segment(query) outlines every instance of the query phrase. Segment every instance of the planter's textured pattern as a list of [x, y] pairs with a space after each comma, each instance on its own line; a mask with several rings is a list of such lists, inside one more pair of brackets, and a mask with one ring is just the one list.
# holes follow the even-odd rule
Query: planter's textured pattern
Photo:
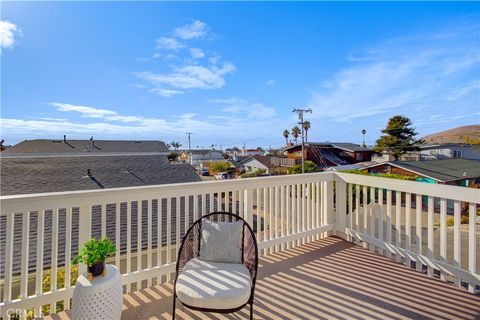
[[73, 296], [72, 307], [72, 319], [80, 320], [95, 319], [121, 319], [122, 306], [123, 300], [123, 293], [120, 273], [117, 267], [110, 265], [106, 265], [106, 275], [97, 277], [90, 281], [85, 275], [79, 276], [76, 285]]

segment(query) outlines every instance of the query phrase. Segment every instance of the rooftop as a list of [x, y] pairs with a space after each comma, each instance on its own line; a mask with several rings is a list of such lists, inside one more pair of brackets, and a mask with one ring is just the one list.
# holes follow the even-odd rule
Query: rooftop
[[2, 154], [26, 154], [24, 153], [33, 154], [39, 153], [56, 154], [61, 154], [66, 153], [70, 154], [75, 153], [97, 153], [114, 152], [118, 153], [127, 152], [169, 152], [164, 142], [153, 140], [155, 141], [101, 140], [71, 140], [67, 139], [61, 140], [37, 139], [35, 140], [26, 140], [6, 149]]
[[[462, 179], [480, 177], [480, 161], [457, 158], [455, 159], [427, 160], [423, 161], [396, 161], [388, 162], [389, 165], [395, 166], [439, 181], [452, 181]], [[386, 164], [384, 163], [380, 163], [369, 167], [374, 167]]]
[[102, 156], [61, 156], [39, 157], [2, 157], [0, 162], [1, 172], [0, 186], [2, 195], [26, 194], [30, 193], [53, 192], [98, 189], [162, 184], [201, 181], [191, 164], [170, 164], [165, 155], [154, 154], [150, 155], [143, 154], [117, 155], [112, 156], [103, 154]]
[[[330, 142], [326, 141], [328, 142], [306, 142], [305, 145], [308, 146], [316, 146], [328, 148], [335, 148], [340, 149], [351, 152], [368, 151], [373, 151], [372, 149], [367, 147], [365, 148], [360, 145], [352, 143], [342, 142]], [[299, 146], [301, 146], [301, 144], [297, 144], [283, 149], [287, 150], [295, 148]]]

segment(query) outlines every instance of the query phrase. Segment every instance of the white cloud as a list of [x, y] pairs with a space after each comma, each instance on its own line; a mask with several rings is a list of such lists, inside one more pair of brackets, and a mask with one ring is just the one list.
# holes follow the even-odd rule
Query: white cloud
[[191, 39], [199, 38], [207, 34], [208, 30], [208, 26], [203, 22], [198, 20], [196, 20], [191, 23], [175, 29], [173, 35], [178, 38], [186, 40]]
[[153, 88], [149, 90], [151, 91], [151, 92], [164, 97], [171, 97], [180, 94], [184, 94], [185, 92], [185, 91], [169, 89], [159, 88]]
[[[195, 19], [192, 23], [176, 28], [169, 37], [162, 37], [157, 40], [157, 49], [163, 50], [152, 55], [152, 58], [164, 60], [176, 60], [177, 64], [168, 65], [169, 71], [158, 72], [149, 70], [141, 72], [132, 73], [144, 81], [148, 84], [148, 91], [163, 97], [172, 97], [177, 95], [186, 93], [195, 89], [217, 89], [222, 87], [226, 84], [225, 75], [235, 72], [235, 67], [233, 63], [224, 60], [217, 54], [207, 56], [206, 52], [200, 48], [196, 47], [188, 47], [189, 40], [204, 37], [209, 31], [208, 26], [203, 22]], [[199, 60], [205, 57], [209, 59], [206, 61]], [[186, 50], [178, 50], [184, 48]], [[175, 51], [174, 55], [171, 51]]]
[[246, 100], [235, 98], [229, 98], [225, 99], [216, 99], [209, 102], [217, 104], [222, 106], [220, 110], [222, 112], [231, 114], [235, 116], [242, 116], [249, 119], [266, 120], [273, 120], [276, 116], [276, 112], [275, 108], [266, 106], [264, 104], [256, 102], [250, 102]]
[[152, 92], [165, 96], [172, 96], [172, 94], [182, 93], [186, 90], [197, 89], [214, 89], [223, 87], [225, 84], [224, 76], [235, 71], [235, 67], [232, 63], [224, 62], [222, 66], [212, 66], [188, 65], [173, 69], [171, 73], [163, 74], [148, 72], [140, 72], [135, 74], [152, 85]]
[[16, 36], [21, 34], [21, 32], [18, 26], [8, 21], [4, 20], [0, 20], [0, 49], [3, 48], [10, 48], [14, 47], [16, 43], [16, 39], [15, 38]]
[[190, 48], [190, 53], [192, 57], [192, 58], [197, 59], [203, 58], [205, 55], [205, 54], [202, 49], [198, 48]]
[[103, 119], [108, 121], [131, 122], [137, 122], [143, 119], [139, 117], [129, 116], [124, 116], [120, 115], [116, 112], [111, 110], [94, 108], [94, 107], [74, 105], [70, 104], [54, 102], [49, 104], [53, 105], [52, 106], [56, 107], [58, 111], [65, 112], [75, 112], [80, 113], [82, 117], [89, 118], [96, 118]]
[[[285, 126], [275, 115], [275, 109], [266, 106], [261, 103], [232, 98], [230, 99], [219, 99], [214, 103], [219, 104], [219, 108], [227, 108], [229, 104], [239, 103], [241, 108], [238, 113], [222, 112], [217, 109], [210, 113], [211, 108], [195, 113], [190, 112], [177, 115], [171, 115], [167, 118], [155, 117], [149, 117], [138, 115], [125, 115], [109, 109], [65, 103], [50, 103], [60, 112], [61, 118], [43, 118], [41, 117], [30, 119], [0, 118], [0, 124], [4, 138], [11, 143], [25, 139], [43, 138], [58, 136], [66, 134], [77, 139], [83, 139], [92, 135], [100, 136], [104, 139], [161, 139], [167, 141], [174, 139], [186, 144], [185, 132], [195, 132], [194, 145], [209, 145], [213, 143], [224, 144], [241, 141], [256, 141], [259, 145], [271, 136], [280, 136], [281, 132]], [[259, 136], [258, 132], [263, 132], [268, 121], [269, 132]], [[222, 131], [221, 135], [215, 134]]]
[[268, 86], [271, 86], [275, 84], [277, 82], [275, 80], [271, 79], [265, 82], [267, 83], [264, 83]]
[[156, 40], [156, 48], [159, 49], [172, 50], [176, 51], [177, 50], [185, 47], [186, 46], [177, 40], [178, 39], [166, 37], [162, 37]]
[[475, 72], [480, 64], [480, 55], [472, 33], [465, 33], [462, 28], [456, 29], [452, 27], [449, 34], [443, 33], [441, 37], [436, 37], [431, 35], [421, 35], [389, 40], [379, 46], [366, 50], [364, 54], [359, 56], [347, 67], [338, 71], [333, 77], [323, 83], [322, 87], [312, 92], [308, 105], [314, 109], [313, 118], [326, 117], [335, 122], [344, 122], [363, 117], [379, 116], [383, 114], [402, 113], [411, 116], [421, 112], [431, 112], [449, 101], [466, 96], [474, 89], [470, 88], [461, 90], [449, 95], [444, 94], [466, 83], [471, 83], [476, 77]]

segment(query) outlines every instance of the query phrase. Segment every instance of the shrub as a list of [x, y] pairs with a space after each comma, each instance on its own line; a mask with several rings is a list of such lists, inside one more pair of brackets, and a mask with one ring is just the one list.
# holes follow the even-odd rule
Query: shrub
[[241, 177], [242, 178], [257, 177], [262, 175], [265, 174], [266, 170], [262, 169], [256, 169], [254, 171], [242, 174]]
[[[315, 163], [309, 160], [308, 160], [304, 162], [304, 165], [305, 173], [310, 173], [319, 171], [319, 169]], [[290, 168], [288, 173], [291, 174], [301, 174], [302, 172], [302, 165], [300, 164], [296, 165], [295, 165]]]
[[221, 172], [228, 172], [232, 167], [231, 163], [227, 162], [212, 162], [209, 167], [209, 171], [213, 173], [214, 174]]
[[341, 172], [357, 174], [364, 175], [370, 175], [380, 177], [396, 179], [414, 181], [419, 177], [415, 176], [410, 176], [397, 174], [389, 173], [369, 173], [365, 170], [359, 169], [354, 169], [352, 170], [342, 170]]
[[447, 220], [447, 226], [454, 226], [454, 218], [452, 217], [448, 217]]
[[173, 161], [172, 162], [177, 160], [178, 158], [178, 154], [174, 152], [172, 152], [168, 154], [167, 157], [169, 161]]

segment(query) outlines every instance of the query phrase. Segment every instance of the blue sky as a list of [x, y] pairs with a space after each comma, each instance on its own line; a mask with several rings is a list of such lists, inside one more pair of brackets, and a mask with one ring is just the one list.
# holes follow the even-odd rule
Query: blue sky
[[480, 3], [389, 3], [285, 3], [230, 3], [224, 2], [196, 3], [146, 2], [142, 3], [108, 2], [55, 2], [43, 3], [1, 2], [1, 135], [8, 145], [26, 139], [67, 137], [76, 139], [143, 139], [176, 140], [186, 145], [186, 132], [193, 132], [192, 145], [201, 147], [215, 144], [224, 148], [236, 145], [278, 147], [284, 144], [282, 131], [295, 126], [296, 116], [291, 111], [293, 107], [311, 107], [309, 140], [361, 142], [361, 130], [365, 127], [367, 143], [373, 144], [390, 116], [400, 114], [410, 117], [421, 136], [461, 125], [480, 124]]

